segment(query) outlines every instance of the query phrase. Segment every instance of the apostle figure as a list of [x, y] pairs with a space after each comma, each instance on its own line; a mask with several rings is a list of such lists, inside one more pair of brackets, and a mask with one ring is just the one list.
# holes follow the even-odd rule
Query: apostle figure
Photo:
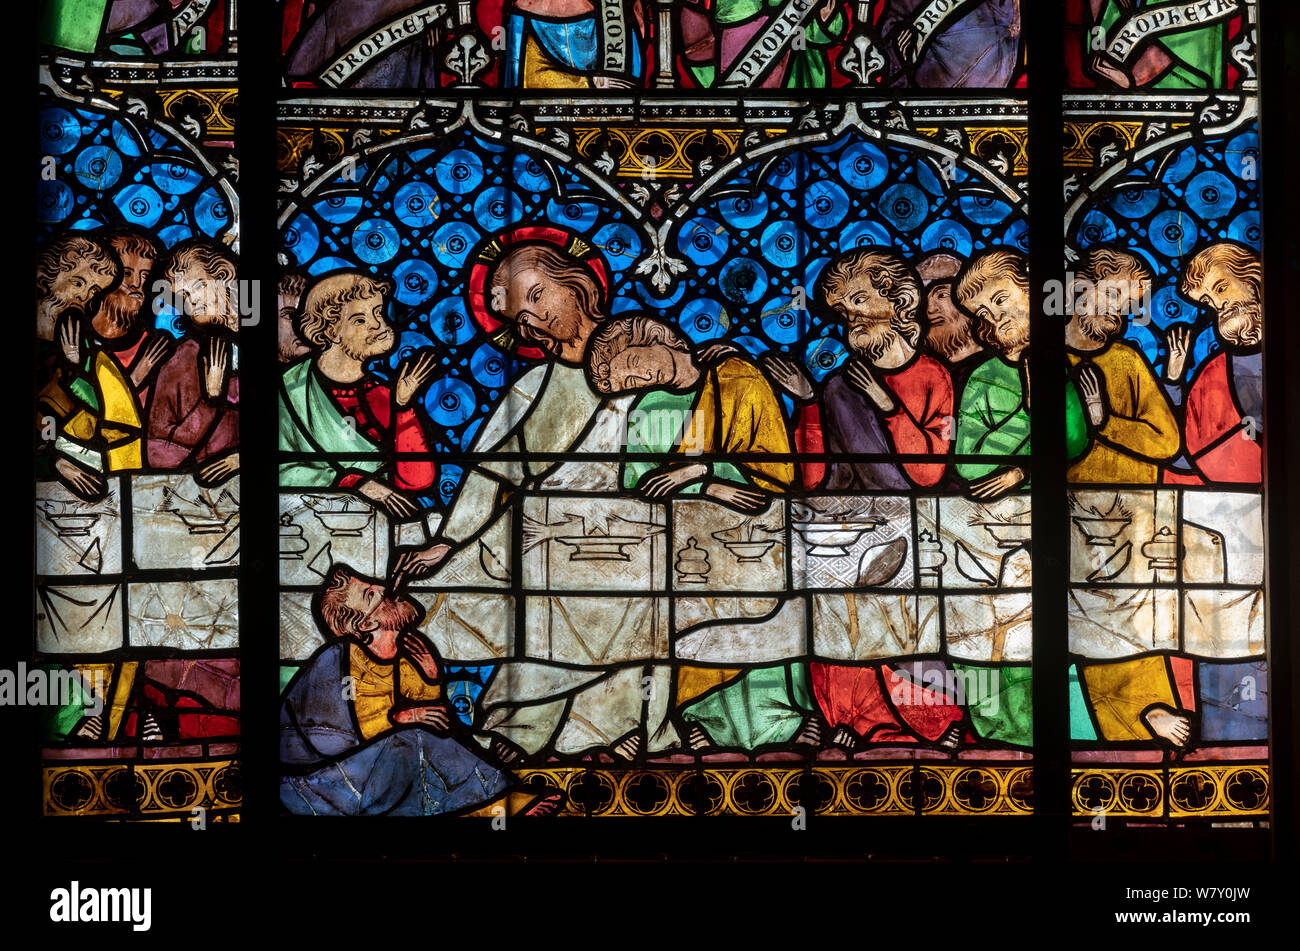
[[131, 385], [119, 364], [106, 354], [96, 338], [91, 316], [99, 314], [101, 301], [122, 281], [122, 264], [109, 244], [81, 234], [67, 234], [53, 241], [40, 255], [37, 272], [38, 416], [41, 444], [37, 454], [38, 473], [54, 476], [83, 501], [100, 499], [106, 490], [106, 473], [140, 469], [142, 464], [140, 409]]
[[1068, 469], [1070, 482], [1155, 483], [1160, 466], [1175, 458], [1181, 442], [1172, 406], [1141, 353], [1122, 341], [1126, 316], [1135, 310], [1149, 289], [1150, 273], [1136, 256], [1106, 245], [1089, 248], [1076, 275], [1077, 299], [1065, 333], [1070, 366], [1086, 370], [1078, 375], [1092, 434], [1090, 449]]
[[[844, 324], [851, 361], [827, 379], [818, 404], [805, 406], [801, 427], [820, 427], [821, 442], [829, 454], [880, 454], [880, 460], [830, 461], [821, 489], [842, 492], [936, 486], [947, 469], [943, 461], [906, 462], [907, 455], [946, 455], [951, 435], [953, 396], [949, 374], [936, 358], [919, 350], [921, 283], [915, 271], [894, 252], [872, 249], [849, 252], [827, 265], [819, 286], [822, 300]], [[812, 685], [822, 714], [835, 731], [830, 741], [850, 750], [869, 742], [928, 742], [951, 748], [961, 740], [962, 708], [882, 664], [853, 665], [815, 663], [811, 665]], [[810, 400], [813, 386], [790, 361], [775, 357], [767, 365], [778, 381], [797, 399]], [[894, 704], [887, 697], [904, 695], [913, 702]]]
[[[1066, 327], [1067, 356], [1072, 366], [1080, 370], [1078, 377], [1092, 437], [1088, 451], [1067, 470], [1070, 483], [1156, 484], [1161, 467], [1179, 453], [1180, 437], [1172, 406], [1142, 354], [1122, 341], [1127, 317], [1138, 310], [1149, 289], [1151, 273], [1135, 255], [1107, 245], [1089, 247], [1077, 272], [1074, 311]], [[1082, 666], [1079, 689], [1091, 706], [1101, 734], [1109, 740], [1130, 740], [1160, 736], [1179, 747], [1187, 741], [1191, 721], [1178, 698], [1178, 690], [1164, 656], [1150, 656]], [[1124, 613], [1134, 610], [1131, 604], [1123, 605]]]
[[1262, 368], [1262, 270], [1257, 254], [1245, 246], [1227, 241], [1206, 246], [1188, 261], [1179, 288], [1182, 295], [1211, 309], [1215, 316], [1214, 328], [1222, 349], [1205, 361], [1188, 385], [1183, 379], [1193, 340], [1190, 326], [1176, 325], [1168, 329], [1169, 360], [1165, 371], [1170, 395], [1183, 408], [1185, 453], [1165, 471], [1165, 482], [1179, 484], [1243, 483], [1259, 484], [1262, 475], [1263, 405]]
[[563, 797], [553, 791], [508, 794], [512, 779], [450, 734], [455, 717], [443, 696], [438, 661], [431, 648], [415, 631], [423, 613], [412, 600], [388, 593], [382, 584], [356, 575], [344, 565], [335, 565], [314, 598], [314, 611], [328, 639], [284, 689], [280, 718], [281, 803], [290, 813], [314, 815], [378, 815], [493, 814], [488, 805], [500, 802], [501, 812], [542, 815], [554, 812]]
[[171, 470], [196, 466], [199, 481], [216, 485], [238, 472], [238, 414], [239, 395], [236, 340], [240, 317], [235, 259], [219, 244], [203, 237], [180, 242], [173, 250], [164, 275], [176, 306], [182, 311], [187, 330], [183, 340], [159, 370], [150, 401], [147, 435], [147, 457], [150, 468]]
[[[1004, 458], [1029, 454], [1030, 429], [1028, 368], [1023, 356], [1029, 343], [1029, 287], [1027, 259], [1017, 251], [997, 248], [978, 255], [963, 270], [953, 291], [960, 306], [978, 320], [977, 335], [994, 353], [974, 370], [963, 391], [958, 410], [955, 445], [957, 455], [986, 455]], [[1027, 475], [1023, 468], [1002, 461], [958, 462], [956, 471], [968, 482], [971, 497], [987, 501], [1024, 486]], [[1087, 448], [1088, 434], [1082, 404], [1074, 384], [1067, 383], [1065, 424], [1067, 457], [1073, 460]]]
[[[765, 508], [771, 496], [787, 492], [795, 474], [791, 462], [763, 459], [766, 454], [781, 456], [791, 453], [785, 418], [771, 386], [754, 364], [733, 350], [711, 369], [698, 367], [686, 338], [670, 326], [641, 316], [610, 320], [591, 338], [585, 363], [594, 388], [604, 394], [640, 393], [629, 412], [628, 452], [662, 454], [663, 459], [630, 459], [623, 464], [622, 485], [653, 499], [700, 494], [750, 513]], [[806, 738], [816, 739], [806, 663], [785, 663], [757, 668], [719, 669], [683, 665], [678, 672], [676, 695], [680, 718], [688, 725], [687, 743], [696, 751], [716, 746], [750, 752], [764, 745], [787, 743], [809, 728]], [[710, 464], [679, 461], [673, 457], [702, 455], [722, 457]]]
[[282, 452], [309, 453], [313, 456], [280, 463], [280, 486], [351, 489], [398, 517], [411, 517], [420, 511], [410, 496], [427, 492], [436, 482], [437, 470], [426, 433], [427, 420], [417, 398], [430, 381], [438, 363], [432, 349], [408, 356], [398, 367], [393, 385], [379, 378], [368, 366], [395, 349], [396, 335], [384, 312], [393, 283], [350, 269], [321, 277], [306, 290], [297, 319], [297, 333], [312, 355], [292, 365], [283, 373], [279, 405], [279, 447]]
[[935, 358], [917, 349], [922, 334], [918, 314], [921, 297], [920, 281], [909, 265], [892, 251], [871, 249], [848, 252], [827, 266], [820, 281], [821, 300], [844, 322], [846, 343], [853, 358], [827, 379], [815, 405], [812, 383], [789, 358], [772, 357], [764, 365], [783, 389], [802, 404], [800, 430], [820, 430], [820, 442], [828, 454], [879, 454], [878, 460], [830, 461], [819, 488], [843, 492], [933, 486], [943, 477], [944, 461], [900, 462], [889, 457], [947, 454], [951, 431], [953, 395], [949, 374]]

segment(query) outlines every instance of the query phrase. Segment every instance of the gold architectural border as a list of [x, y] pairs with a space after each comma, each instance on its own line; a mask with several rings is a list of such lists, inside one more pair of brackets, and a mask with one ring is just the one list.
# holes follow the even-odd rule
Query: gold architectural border
[[1030, 815], [1032, 767], [1025, 764], [1012, 766], [973, 764], [908, 764], [795, 767], [740, 766], [728, 768], [654, 767], [622, 769], [568, 767], [519, 770], [517, 774], [524, 786], [552, 786], [564, 790], [567, 797], [560, 816], [586, 816], [589, 797], [592, 817], [653, 817], [698, 815], [693, 804], [701, 794], [706, 799], [705, 816], [792, 817], [803, 800], [803, 785], [810, 782], [823, 785], [818, 797], [824, 804], [815, 814], [823, 816], [909, 816], [917, 812], [914, 803], [918, 778], [923, 812], [930, 815]]
[[1164, 817], [1166, 801], [1170, 819], [1205, 817], [1268, 818], [1271, 797], [1269, 767], [1263, 764], [1205, 764], [1169, 768], [1167, 778], [1164, 770], [1147, 768], [1088, 768], [1072, 770], [1072, 813], [1080, 818], [1098, 816], [1159, 819]]
[[[154, 88], [150, 90], [160, 98], [162, 109], [161, 118], [174, 123], [176, 119], [175, 110], [178, 104], [186, 98], [196, 100], [203, 106], [202, 113], [205, 129], [205, 137], [219, 138], [235, 135], [235, 121], [230, 108], [238, 103], [238, 89], [231, 87], [196, 87], [192, 88]], [[117, 100], [141, 94], [139, 89], [103, 89], [102, 94], [111, 99]]]
[[[238, 761], [229, 759], [199, 762], [155, 761], [90, 764], [85, 763], [46, 765], [43, 770], [43, 809], [46, 816], [91, 816], [134, 817], [137, 813], [129, 806], [112, 800], [108, 787], [115, 781], [131, 781], [134, 776], [138, 814], [142, 819], [181, 814], [187, 819], [196, 807], [209, 811], [238, 809], [241, 805]], [[89, 792], [73, 802], [68, 799], [78, 787]]]

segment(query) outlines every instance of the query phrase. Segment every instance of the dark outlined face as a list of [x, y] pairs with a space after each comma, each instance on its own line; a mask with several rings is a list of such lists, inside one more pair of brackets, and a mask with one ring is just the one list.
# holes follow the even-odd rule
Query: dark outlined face
[[1262, 319], [1261, 304], [1255, 284], [1239, 275], [1228, 263], [1216, 261], [1209, 266], [1198, 286], [1191, 289], [1191, 297], [1215, 310], [1218, 334], [1225, 342], [1246, 346], [1257, 344], [1262, 338]]
[[123, 271], [122, 279], [116, 288], [106, 295], [92, 321], [92, 329], [102, 338], [108, 340], [120, 338], [132, 330], [145, 302], [145, 294], [150, 272], [154, 265], [154, 259], [117, 248]]
[[648, 343], [643, 345], [625, 347], [611, 359], [609, 367], [609, 385], [611, 392], [618, 393], [660, 386], [672, 385], [676, 380], [677, 370], [673, 349], [662, 343]]
[[354, 635], [364, 642], [372, 653], [387, 660], [396, 655], [399, 634], [418, 623], [421, 613], [417, 606], [407, 597], [387, 594], [382, 584], [350, 574], [341, 593], [331, 592], [330, 596], [343, 615], [352, 619], [345, 630], [332, 630], [335, 637]]
[[1014, 358], [1029, 342], [1029, 301], [1027, 291], [1009, 276], [995, 276], [988, 279], [970, 301], [970, 310], [981, 323], [983, 335], [1006, 356]]
[[575, 347], [580, 354], [585, 341], [583, 333], [582, 307], [575, 289], [551, 279], [544, 269], [529, 267], [511, 270], [500, 313], [516, 325], [521, 339], [542, 349], [552, 356], [560, 357], [571, 356]]
[[331, 344], [338, 347], [349, 357], [363, 362], [375, 359], [392, 351], [396, 343], [394, 330], [384, 314], [385, 304], [383, 296], [379, 294], [370, 294], [342, 303], [340, 315], [328, 332]]

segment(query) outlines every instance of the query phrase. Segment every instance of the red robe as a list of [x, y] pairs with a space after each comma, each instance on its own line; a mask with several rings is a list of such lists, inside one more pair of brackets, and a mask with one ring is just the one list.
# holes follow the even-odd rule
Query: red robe
[[[871, 743], [916, 743], [918, 737], [933, 742], [964, 716], [961, 706], [922, 686], [910, 683], [885, 664], [857, 665], [811, 663], [810, 674], [817, 703], [829, 725], [846, 725]], [[895, 398], [894, 412], [881, 415], [892, 449], [899, 455], [946, 455], [952, 435], [953, 389], [949, 373], [940, 362], [926, 353], [918, 353], [915, 358], [896, 371], [873, 369], [873, 374]], [[796, 445], [801, 452], [816, 452], [824, 449], [819, 410], [815, 404], [804, 407], [796, 431]], [[920, 487], [936, 486], [942, 479], [947, 465], [943, 462], [903, 463], [902, 468], [909, 481]], [[803, 464], [804, 487], [812, 489], [824, 480], [825, 463]], [[896, 689], [909, 700], [896, 708], [889, 696]], [[841, 441], [852, 446], [852, 433], [841, 433]]]
[[[894, 372], [873, 367], [872, 373], [893, 396], [896, 404], [893, 413], [881, 415], [894, 450], [898, 455], [921, 454], [943, 455], [947, 453], [952, 435], [953, 389], [949, 373], [939, 361], [925, 353], [918, 353], [913, 360]], [[824, 443], [820, 410], [815, 403], [802, 406], [795, 434], [796, 446], [799, 452], [817, 453], [823, 451]], [[910, 481], [919, 486], [926, 487], [937, 485], [942, 478], [947, 464], [941, 463], [903, 463], [903, 469]], [[802, 478], [805, 488], [815, 488], [824, 480], [826, 463], [803, 463]]]
[[[432, 453], [416, 410], [413, 406], [397, 411], [394, 419], [392, 390], [381, 381], [367, 377], [352, 385], [330, 383], [326, 389], [344, 415], [356, 420], [360, 432], [377, 445], [398, 453], [420, 453], [428, 458], [398, 458], [394, 468], [394, 487], [404, 491], [423, 491], [433, 486], [437, 478], [437, 467], [431, 457]], [[365, 473], [347, 472], [336, 483], [343, 488], [351, 488], [368, 477]]]
[[1259, 484], [1262, 479], [1262, 444], [1258, 435], [1248, 439], [1245, 417], [1236, 397], [1229, 369], [1229, 354], [1220, 352], [1207, 361], [1195, 378], [1187, 394], [1184, 433], [1186, 453], [1196, 470], [1196, 476], [1166, 471], [1164, 482], [1178, 484], [1233, 483]]

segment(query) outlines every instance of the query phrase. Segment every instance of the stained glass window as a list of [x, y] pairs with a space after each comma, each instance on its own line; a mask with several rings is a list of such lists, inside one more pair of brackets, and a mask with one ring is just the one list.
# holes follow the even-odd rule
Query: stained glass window
[[[285, 0], [246, 11], [241, 48], [234, 0], [46, 0], [40, 11], [34, 631], [28, 662], [44, 685], [40, 809], [47, 816], [218, 822], [261, 814], [267, 830], [328, 840], [333, 826], [296, 817], [426, 817], [458, 832], [509, 823], [611, 836], [679, 828], [686, 817], [828, 827], [1008, 830], [1007, 854], [1035, 851], [1041, 829], [1266, 826], [1271, 814], [1269, 617], [1265, 579], [1280, 555], [1266, 540], [1263, 228], [1258, 4], [1247, 0], [605, 0]], [[241, 670], [256, 672], [258, 705], [240, 714]]]
[[42, 10], [39, 139], [37, 310], [36, 583], [35, 658], [50, 680], [41, 747], [43, 810], [49, 816], [180, 819], [199, 825], [237, 818], [239, 807], [240, 688], [238, 574], [240, 562], [239, 327], [248, 304], [238, 296], [239, 207], [235, 156], [235, 14], [232, 0], [195, 0], [178, 9], [151, 3], [49, 1]]

